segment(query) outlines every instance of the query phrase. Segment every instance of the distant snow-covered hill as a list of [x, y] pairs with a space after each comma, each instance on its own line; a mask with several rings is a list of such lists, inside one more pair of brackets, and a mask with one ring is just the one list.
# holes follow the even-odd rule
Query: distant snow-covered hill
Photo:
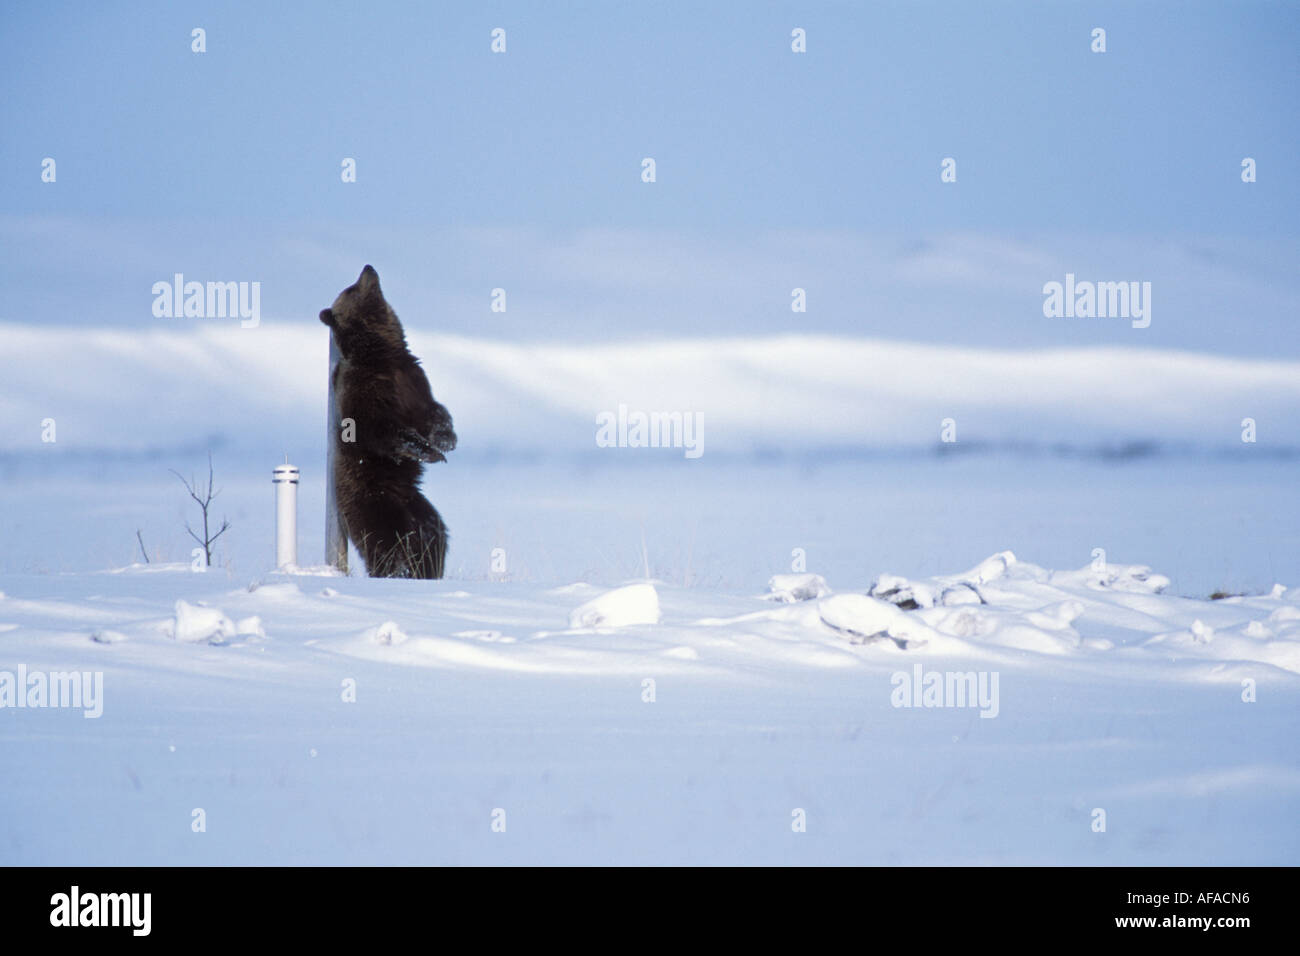
[[[424, 333], [408, 328], [412, 348], [422, 360], [437, 396], [455, 416], [462, 454], [539, 452], [579, 455], [596, 451], [596, 420], [604, 412], [678, 412], [696, 417], [704, 454], [924, 448], [939, 445], [945, 419], [956, 450], [984, 445], [1119, 450], [1151, 446], [1232, 449], [1259, 455], [1300, 450], [1300, 362], [1255, 360], [1156, 350], [1099, 348], [1028, 351], [986, 350], [822, 335], [533, 345]], [[41, 451], [42, 421], [55, 419], [60, 450], [97, 449], [130, 452], [218, 443], [253, 450], [314, 450], [323, 446], [327, 340], [324, 328], [266, 320], [254, 329], [208, 323], [138, 331], [0, 325], [0, 450], [8, 454]], [[1257, 443], [1242, 445], [1243, 419], [1255, 421]]]

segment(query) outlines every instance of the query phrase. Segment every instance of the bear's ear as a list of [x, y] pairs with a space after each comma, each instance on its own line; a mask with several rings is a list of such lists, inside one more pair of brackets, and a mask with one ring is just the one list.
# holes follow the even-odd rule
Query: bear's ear
[[371, 265], [367, 264], [363, 269], [356, 284], [358, 291], [363, 295], [370, 295], [379, 292], [379, 278], [377, 272]]

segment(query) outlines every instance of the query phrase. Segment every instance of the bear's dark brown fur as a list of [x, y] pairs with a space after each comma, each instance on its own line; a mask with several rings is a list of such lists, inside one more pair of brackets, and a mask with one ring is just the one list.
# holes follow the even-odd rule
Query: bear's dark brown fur
[[[401, 323], [383, 296], [376, 271], [366, 264], [357, 282], [340, 293], [332, 306], [318, 316], [332, 330], [342, 357], [335, 370], [333, 385], [342, 426], [335, 436], [334, 491], [345, 531], [362, 556], [370, 577], [442, 578], [448, 533], [437, 511], [418, 491], [424, 463], [440, 461], [457, 445], [450, 414], [434, 397], [422, 368], [408, 349]], [[354, 424], [348, 436], [348, 419]]]

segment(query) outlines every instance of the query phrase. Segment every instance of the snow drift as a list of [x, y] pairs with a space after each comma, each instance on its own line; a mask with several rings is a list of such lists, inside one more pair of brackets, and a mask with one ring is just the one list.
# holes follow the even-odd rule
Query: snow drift
[[[81, 865], [305, 863], [1029, 863], [1296, 864], [1300, 777], [1294, 745], [1300, 676], [1300, 592], [1277, 585], [1267, 594], [1198, 601], [1165, 594], [1162, 576], [1136, 565], [1104, 565], [1054, 572], [1001, 552], [967, 571], [921, 579], [882, 574], [873, 581], [779, 575], [766, 592], [739, 593], [640, 581], [616, 588], [457, 581], [421, 582], [274, 574], [243, 588], [220, 573], [135, 567], [115, 574], [0, 575], [0, 691], [7, 673], [102, 673], [101, 718], [39, 708], [0, 709], [0, 735], [9, 767], [0, 796], [0, 862]], [[193, 809], [204, 809], [207, 831], [191, 830]], [[794, 811], [808, 828], [791, 833]]]

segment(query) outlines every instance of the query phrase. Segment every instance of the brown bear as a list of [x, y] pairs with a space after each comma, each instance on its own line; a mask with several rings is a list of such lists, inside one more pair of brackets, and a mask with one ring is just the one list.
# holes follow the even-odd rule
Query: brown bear
[[341, 427], [333, 436], [335, 464], [331, 478], [344, 531], [362, 556], [369, 577], [442, 578], [448, 534], [440, 515], [418, 490], [425, 462], [444, 461], [457, 442], [448, 410], [434, 399], [426, 375], [408, 348], [401, 323], [383, 295], [376, 270], [367, 264], [354, 284], [343, 290], [330, 308], [320, 311], [320, 320], [332, 330], [341, 356], [332, 376]]

